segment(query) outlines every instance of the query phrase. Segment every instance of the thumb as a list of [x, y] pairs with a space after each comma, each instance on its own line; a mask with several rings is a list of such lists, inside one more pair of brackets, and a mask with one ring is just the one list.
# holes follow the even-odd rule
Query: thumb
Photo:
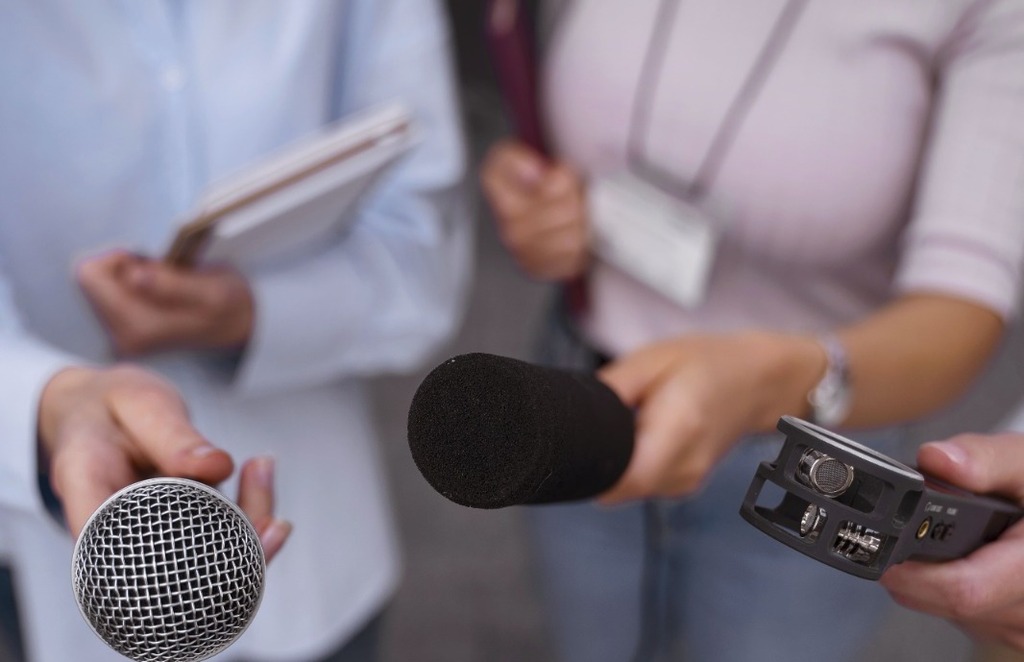
[[110, 394], [109, 405], [134, 453], [162, 475], [191, 478], [214, 485], [227, 478], [233, 470], [233, 462], [226, 452], [215, 447], [194, 428], [189, 419], [185, 405], [172, 386], [150, 375], [140, 375], [140, 379], [129, 388], [118, 389]]
[[994, 435], [960, 435], [945, 441], [924, 443], [918, 451], [918, 462], [921, 470], [930, 475], [965, 489], [982, 494], [998, 494], [1024, 503], [1024, 435], [1005, 433]]

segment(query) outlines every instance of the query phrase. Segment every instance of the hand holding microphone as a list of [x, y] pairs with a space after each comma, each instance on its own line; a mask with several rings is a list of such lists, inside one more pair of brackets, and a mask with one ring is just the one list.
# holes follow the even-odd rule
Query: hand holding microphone
[[[108, 369], [68, 368], [51, 378], [40, 399], [38, 423], [41, 465], [48, 467], [52, 486], [62, 502], [69, 528], [78, 539], [73, 559], [73, 588], [83, 616], [102, 640], [131, 659], [148, 662], [203, 660], [227, 647], [243, 632], [255, 614], [262, 596], [265, 563], [279, 551], [290, 531], [290, 524], [273, 516], [273, 461], [269, 458], [255, 458], [242, 465], [237, 507], [205, 483], [216, 484], [231, 475], [233, 463], [229, 455], [211, 445], [191, 426], [183, 403], [172, 386], [150, 372], [126, 365]], [[190, 477], [202, 482], [172, 478], [145, 478], [159, 475]]]
[[[483, 354], [456, 357], [436, 368], [424, 381], [413, 400], [409, 418], [409, 442], [415, 462], [429, 482], [444, 495], [462, 505], [492, 507], [601, 497], [605, 503], [661, 496], [676, 496], [696, 491], [716, 462], [748, 431], [772, 428], [785, 409], [779, 404], [788, 398], [800, 402], [815, 382], [819, 350], [810, 339], [751, 333], [715, 336], [689, 336], [651, 345], [606, 366], [597, 377], [532, 365], [512, 359]], [[809, 364], [806, 389], [798, 384], [792, 397], [777, 385], [776, 373], [795, 356]]]
[[[151, 372], [132, 366], [123, 365], [105, 369], [70, 367], [51, 378], [40, 398], [38, 421], [41, 468], [47, 469], [54, 491], [61, 500], [69, 529], [76, 538], [88, 518], [110, 495], [137, 481], [157, 475], [188, 477], [207, 484], [217, 484], [232, 474], [233, 462], [228, 454], [210, 444], [191, 425], [184, 405], [173, 386]], [[242, 466], [239, 484], [239, 504], [257, 527], [268, 558], [279, 550], [290, 530], [290, 524], [273, 516], [272, 463], [269, 459], [254, 459]]]
[[697, 491], [713, 467], [745, 434], [772, 429], [780, 416], [793, 409], [787, 403], [806, 406], [805, 394], [812, 388], [823, 359], [813, 340], [795, 336], [754, 332], [712, 335], [690, 335], [651, 344], [614, 362], [600, 371], [600, 376], [628, 405], [637, 409], [636, 451], [624, 476], [601, 500], [607, 504], [640, 498], [681, 496]]

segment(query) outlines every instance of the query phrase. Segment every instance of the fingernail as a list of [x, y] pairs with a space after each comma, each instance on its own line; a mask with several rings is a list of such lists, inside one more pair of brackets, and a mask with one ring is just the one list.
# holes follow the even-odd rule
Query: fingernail
[[217, 447], [210, 445], [202, 445], [193, 448], [189, 452], [190, 456], [194, 458], [201, 459], [206, 457], [218, 451]]
[[966, 451], [958, 445], [948, 442], [929, 442], [923, 445], [939, 451], [945, 455], [953, 463], [957, 465], [963, 466], [967, 464], [968, 458]]
[[273, 550], [281, 546], [292, 530], [292, 525], [287, 521], [275, 519], [267, 529], [263, 533], [260, 539], [265, 550]]
[[269, 489], [273, 487], [273, 477], [275, 465], [275, 459], [269, 456], [265, 456], [255, 460], [255, 470], [256, 478], [262, 487]]
[[543, 173], [543, 169], [540, 163], [534, 160], [522, 160], [517, 167], [517, 175], [524, 184], [535, 185], [542, 179]]

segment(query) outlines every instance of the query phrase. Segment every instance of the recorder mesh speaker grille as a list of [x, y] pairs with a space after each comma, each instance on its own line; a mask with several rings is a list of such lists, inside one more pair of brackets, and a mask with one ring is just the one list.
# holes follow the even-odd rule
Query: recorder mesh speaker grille
[[263, 590], [265, 563], [258, 535], [242, 512], [213, 489], [197, 483], [175, 479], [156, 479], [136, 484], [116, 494], [95, 512], [83, 531], [75, 548], [72, 573], [73, 589], [83, 615], [102, 640], [119, 653], [139, 662], [191, 662], [206, 659], [227, 647], [245, 630], [258, 608]]
[[844, 491], [849, 486], [852, 470], [848, 465], [834, 458], [826, 457], [815, 463], [812, 475], [812, 480], [815, 486], [826, 494], [832, 494]]

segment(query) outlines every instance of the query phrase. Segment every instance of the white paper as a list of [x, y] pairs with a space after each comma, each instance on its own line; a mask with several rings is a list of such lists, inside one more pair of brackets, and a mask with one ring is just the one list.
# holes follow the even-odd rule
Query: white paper
[[715, 220], [699, 207], [670, 196], [629, 174], [622, 174], [615, 177], [597, 179], [590, 186], [588, 192], [589, 215], [593, 228], [595, 252], [598, 256], [686, 308], [696, 307], [704, 300], [717, 243]]

